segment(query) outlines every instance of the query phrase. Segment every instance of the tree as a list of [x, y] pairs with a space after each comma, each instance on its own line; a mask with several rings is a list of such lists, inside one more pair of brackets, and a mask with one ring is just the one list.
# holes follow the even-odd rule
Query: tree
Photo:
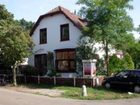
[[108, 69], [108, 64], [109, 56], [108, 52], [112, 49], [113, 46], [114, 48], [118, 40], [121, 40], [121, 37], [128, 34], [128, 32], [131, 32], [133, 28], [132, 19], [127, 14], [126, 9], [130, 9], [133, 7], [128, 3], [133, 0], [129, 0], [92, 0], [79, 0], [78, 3], [83, 5], [82, 10], [81, 9], [83, 16], [87, 19], [88, 23], [86, 27], [83, 28], [83, 37], [88, 37], [92, 39], [92, 40], [102, 44], [105, 52], [105, 60], [107, 72], [107, 74], [109, 74]]
[[12, 14], [9, 12], [7, 10], [4, 5], [1, 5], [0, 3], [0, 20], [8, 20], [12, 21], [13, 19], [13, 14]]
[[135, 40], [135, 42], [131, 43], [131, 44], [128, 48], [127, 46], [126, 52], [128, 52], [132, 58], [134, 63], [135, 68], [139, 68], [140, 70], [140, 55], [139, 57], [140, 53], [140, 44], [139, 40]]
[[114, 45], [115, 48], [119, 50], [121, 50], [125, 53], [126, 53], [128, 49], [132, 47], [135, 43], [136, 41], [133, 35], [134, 34], [132, 34], [128, 33], [130, 34], [125, 34], [121, 37], [118, 38], [116, 43]]
[[17, 22], [25, 31], [30, 32], [30, 31], [33, 26], [34, 22], [30, 21], [27, 21], [23, 18], [19, 20], [17, 20]]
[[96, 53], [96, 49], [93, 49], [92, 45], [93, 47], [94, 45], [95, 44], [91, 45], [92, 44], [88, 45], [87, 41], [80, 39], [82, 40], [79, 40], [78, 46], [76, 50], [77, 50], [76, 53], [76, 59], [78, 63], [77, 62], [78, 70], [77, 72], [79, 73], [83, 71], [80, 70], [84, 69], [82, 67], [82, 60], [93, 59], [98, 59], [98, 55]]
[[22, 27], [17, 24], [13, 18], [13, 15], [7, 11], [5, 7], [2, 5], [0, 5], [0, 17], [3, 17], [1, 18], [0, 19], [0, 54], [2, 58], [2, 62], [3, 62], [8, 65], [12, 67], [13, 73], [13, 83], [16, 87], [17, 84], [16, 79], [16, 69], [19, 63], [23, 61], [21, 60], [26, 57], [31, 53], [31, 49], [33, 45], [32, 41], [31, 40], [29, 35], [24, 31]]
[[140, 24], [136, 30], [140, 35]]

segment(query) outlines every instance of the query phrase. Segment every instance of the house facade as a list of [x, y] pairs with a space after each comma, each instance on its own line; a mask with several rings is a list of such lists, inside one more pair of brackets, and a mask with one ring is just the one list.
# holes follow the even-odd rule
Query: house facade
[[37, 68], [41, 70], [48, 71], [48, 66], [51, 66], [47, 63], [51, 61], [48, 60], [49, 57], [48, 54], [50, 51], [53, 55], [53, 57], [54, 69], [62, 75], [60, 76], [65, 76], [67, 77], [74, 76], [77, 68], [76, 65], [76, 59], [75, 61], [76, 53], [76, 48], [78, 45], [78, 41], [81, 34], [81, 28], [86, 25], [86, 22], [78, 16], [72, 13], [68, 10], [60, 6], [58, 6], [47, 13], [43, 15], [40, 16], [32, 29], [30, 35], [35, 45], [33, 49], [33, 54], [30, 58], [29, 56], [29, 62], [28, 60], [29, 65], [35, 66]]

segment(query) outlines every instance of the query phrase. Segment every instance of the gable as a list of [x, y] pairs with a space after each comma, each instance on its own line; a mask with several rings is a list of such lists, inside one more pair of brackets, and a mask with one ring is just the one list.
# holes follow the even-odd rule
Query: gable
[[30, 33], [31, 36], [41, 21], [43, 19], [47, 17], [56, 16], [54, 15], [62, 14], [69, 20], [78, 28], [80, 29], [84, 26], [86, 25], [86, 21], [82, 19], [78, 16], [72, 13], [68, 10], [62, 7], [59, 6], [55, 8], [50, 11], [49, 12], [45, 14], [40, 16], [35, 24], [32, 29]]

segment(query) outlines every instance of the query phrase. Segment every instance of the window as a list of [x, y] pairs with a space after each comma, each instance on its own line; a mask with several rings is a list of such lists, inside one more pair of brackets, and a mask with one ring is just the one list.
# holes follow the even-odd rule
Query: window
[[132, 71], [132, 74], [136, 77], [140, 77], [140, 71]]
[[60, 26], [60, 31], [61, 33], [60, 32], [61, 36], [61, 41], [65, 41], [69, 40], [69, 24], [64, 24]]
[[75, 54], [75, 49], [67, 49], [63, 50], [56, 50], [56, 68], [58, 72], [74, 72], [76, 69]]
[[35, 67], [41, 70], [47, 70], [47, 54], [39, 54], [35, 55]]
[[47, 29], [45, 28], [41, 29], [40, 30], [40, 44], [44, 44], [47, 43]]
[[115, 76], [117, 76], [121, 77], [128, 76], [130, 72], [128, 71], [123, 71], [119, 73]]

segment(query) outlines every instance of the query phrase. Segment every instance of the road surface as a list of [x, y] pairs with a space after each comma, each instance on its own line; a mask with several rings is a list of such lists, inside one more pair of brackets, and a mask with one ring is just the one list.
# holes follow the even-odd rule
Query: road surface
[[140, 98], [131, 99], [117, 100], [76, 100], [72, 99], [58, 98], [50, 98], [52, 97], [38, 95], [25, 93], [19, 92], [17, 92], [10, 90], [2, 88], [0, 88], [0, 105], [140, 105]]

